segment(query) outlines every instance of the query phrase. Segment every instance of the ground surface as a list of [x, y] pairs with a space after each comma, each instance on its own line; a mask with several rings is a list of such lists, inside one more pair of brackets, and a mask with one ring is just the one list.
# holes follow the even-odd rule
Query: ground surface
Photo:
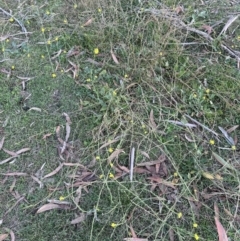
[[230, 240], [240, 240], [239, 225], [240, 218], [239, 201], [239, 118], [240, 82], [239, 77], [240, 21], [239, 17], [240, 4], [236, 1], [187, 1], [183, 4], [171, 0], [159, 1], [114, 1], [108, 0], [94, 1], [68, 1], [60, 0], [44, 1], [3, 1], [0, 10], [0, 174], [0, 240], [34, 241], [61, 240], [81, 241], [98, 240], [168, 240], [172, 241], [191, 240], [219, 240], [214, 217], [221, 222]]

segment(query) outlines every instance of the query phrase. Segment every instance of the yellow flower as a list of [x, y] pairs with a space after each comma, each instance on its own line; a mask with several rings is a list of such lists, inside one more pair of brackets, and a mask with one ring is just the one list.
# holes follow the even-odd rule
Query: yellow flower
[[45, 28], [42, 27], [41, 30], [42, 34], [43, 33], [45, 32]]
[[61, 196], [59, 198], [60, 202], [61, 201], [65, 200], [65, 197]]
[[209, 142], [210, 145], [214, 145], [215, 143], [215, 141], [211, 139]]
[[234, 145], [230, 148], [234, 151], [236, 150], [236, 146]]
[[77, 7], [77, 4], [74, 4], [74, 9], [78, 8]]
[[239, 40], [240, 40], [240, 35], [236, 38]]
[[56, 78], [56, 74], [54, 72], [52, 75], [52, 78]]
[[94, 54], [97, 55], [99, 54], [99, 49], [97, 48], [94, 49]]
[[177, 216], [179, 219], [182, 218], [182, 212], [179, 212], [177, 215]]
[[30, 54], [27, 54], [28, 59], [30, 56]]
[[66, 25], [68, 23], [67, 19], [64, 19], [63, 23], [64, 22]]
[[30, 24], [30, 21], [29, 20], [25, 21], [28, 23], [26, 24]]
[[117, 94], [117, 92], [115, 91], [113, 91], [113, 96], [116, 96]]
[[89, 78], [85, 81], [87, 82], [91, 82], [91, 79]]
[[114, 175], [111, 173], [109, 173], [109, 178], [114, 178]]
[[2, 51], [3, 52], [5, 52], [5, 48], [3, 46]]
[[15, 68], [14, 64], [13, 66], [12, 64], [11, 69], [14, 70]]
[[55, 37], [55, 41], [58, 41], [60, 39], [57, 37]]
[[50, 13], [48, 9], [46, 12], [47, 15], [50, 15]]
[[178, 175], [178, 173], [176, 172], [174, 172], [174, 177], [177, 177]]
[[210, 89], [206, 89], [205, 93], [206, 92], [208, 95], [210, 93]]
[[8, 39], [6, 39], [7, 44], [10, 40]]
[[199, 238], [198, 234], [195, 233], [194, 236], [195, 240], [199, 240]]
[[112, 162], [109, 163], [110, 167], [113, 167], [114, 166]]
[[102, 174], [98, 177], [101, 179], [105, 178], [104, 177], [104, 175]]
[[158, 54], [161, 56], [164, 54], [161, 52]]
[[128, 75], [126, 74], [125, 73], [124, 78], [128, 78]]
[[12, 16], [9, 20], [10, 22], [14, 22], [14, 18]]
[[108, 150], [109, 153], [112, 153], [113, 152], [113, 148], [110, 147]]
[[100, 8], [98, 8], [98, 12], [101, 13], [102, 11], [102, 9]]
[[51, 42], [50, 39], [49, 41], [48, 39], [47, 44], [49, 44], [50, 46]]
[[96, 160], [100, 160], [100, 156], [96, 156], [95, 158]]
[[197, 223], [193, 223], [193, 227], [196, 228], [198, 227], [198, 224]]
[[118, 225], [117, 224], [113, 222], [113, 224], [112, 222], [110, 226], [113, 228], [116, 228]]
[[41, 55], [41, 58], [44, 59], [46, 57], [43, 55]]
[[193, 94], [193, 98], [197, 98], [197, 94]]

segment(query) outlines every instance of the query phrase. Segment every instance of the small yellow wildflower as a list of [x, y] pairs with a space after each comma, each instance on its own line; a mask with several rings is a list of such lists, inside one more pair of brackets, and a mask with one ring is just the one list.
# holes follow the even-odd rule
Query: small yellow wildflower
[[85, 81], [87, 82], [91, 82], [91, 79], [89, 78]]
[[198, 234], [195, 233], [194, 236], [195, 240], [199, 240], [199, 238]]
[[59, 199], [61, 201], [65, 200], [65, 197], [64, 196], [60, 196]]
[[234, 151], [236, 150], [236, 146], [234, 145], [230, 148]]
[[10, 22], [14, 22], [14, 18], [12, 16], [9, 20]]
[[205, 93], [206, 92], [208, 95], [210, 93], [210, 89], [206, 89]]
[[109, 173], [109, 178], [114, 178], [114, 175], [111, 173]]
[[66, 25], [68, 23], [67, 19], [64, 19], [63, 21]]
[[240, 40], [240, 35], [236, 38], [239, 40]]
[[197, 223], [193, 223], [193, 227], [196, 228], [198, 227], [198, 224]]
[[96, 160], [100, 160], [100, 156], [96, 156], [95, 158]]
[[8, 39], [6, 39], [7, 44], [10, 40]]
[[203, 100], [207, 99], [206, 98], [206, 96], [203, 96]]
[[104, 175], [102, 174], [98, 177], [101, 179], [105, 178], [104, 177]]
[[41, 55], [41, 58], [44, 59], [46, 57], [43, 55]]
[[141, 129], [143, 129], [147, 128], [146, 127], [143, 123], [141, 127], [143, 128]]
[[60, 39], [57, 37], [55, 37], [55, 41], [58, 41]]
[[112, 162], [109, 163], [110, 167], [113, 167], [114, 166]]
[[42, 34], [43, 33], [45, 32], [45, 28], [42, 27], [41, 30]]
[[13, 66], [12, 64], [11, 69], [14, 70], [15, 68], [14, 64]]
[[126, 74], [125, 73], [124, 78], [128, 78], [128, 75]]
[[163, 56], [163, 53], [161, 52], [158, 54], [161, 56]]
[[99, 54], [99, 49], [97, 48], [94, 49], [94, 54], [97, 55]]
[[28, 20], [26, 21], [29, 26], [30, 22], [30, 21]]
[[78, 8], [77, 7], [77, 4], [74, 4], [74, 9]]
[[51, 42], [50, 39], [49, 41], [48, 39], [47, 44], [49, 44], [50, 46]]
[[5, 48], [3, 46], [2, 51], [3, 52], [5, 52]]
[[50, 13], [48, 9], [46, 12], [47, 15], [50, 15]]
[[111, 225], [109, 225], [113, 228], [116, 228], [118, 225], [115, 223], [111, 223]]
[[98, 8], [98, 12], [101, 13], [102, 11], [102, 9], [100, 8]]
[[30, 54], [27, 54], [27, 57], [30, 58]]
[[177, 216], [179, 219], [182, 218], [182, 212], [179, 212], [177, 215]]
[[149, 133], [145, 130], [144, 133], [145, 134]]
[[193, 98], [197, 98], [197, 94], [193, 94]]
[[215, 143], [215, 142], [212, 138], [209, 142], [210, 145], [214, 145]]
[[110, 147], [108, 150], [109, 153], [112, 153], [113, 152], [113, 148]]
[[176, 172], [174, 172], [174, 177], [178, 177], [178, 173]]
[[56, 78], [56, 74], [54, 72], [52, 75], [52, 78]]
[[117, 94], [117, 92], [115, 91], [113, 91], [113, 96], [116, 96]]
[[60, 72], [63, 73], [64, 71], [62, 68]]

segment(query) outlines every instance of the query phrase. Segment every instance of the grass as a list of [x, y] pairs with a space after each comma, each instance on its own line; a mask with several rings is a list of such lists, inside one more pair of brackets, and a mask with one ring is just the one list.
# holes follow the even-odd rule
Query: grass
[[[229, 6], [227, 1], [205, 5], [185, 1], [184, 12], [176, 13], [177, 3], [170, 0], [162, 1], [112, 1], [108, 0], [94, 1], [66, 1], [54, 0], [47, 4], [43, 2], [5, 1], [2, 7], [6, 12], [12, 11], [13, 20], [0, 10], [1, 36], [0, 109], [1, 136], [6, 138], [0, 153], [1, 161], [9, 157], [5, 150], [17, 151], [23, 148], [31, 149], [11, 161], [1, 165], [0, 207], [1, 233], [7, 233], [5, 227], [13, 231], [17, 240], [122, 240], [133, 235], [132, 227], [138, 237], [150, 240], [217, 240], [217, 232], [214, 221], [214, 203], [218, 205], [221, 222], [231, 240], [239, 240], [239, 212], [238, 207], [239, 167], [238, 128], [228, 133], [236, 142], [230, 144], [218, 129], [219, 125], [226, 130], [239, 124], [239, 72], [236, 59], [220, 46], [224, 45], [234, 50], [240, 47], [238, 21], [234, 21], [223, 34], [219, 36], [230, 15], [239, 11], [238, 5]], [[135, 166], [165, 157], [160, 164], [141, 167], [142, 174], [134, 173], [132, 183], [125, 169], [130, 168], [129, 154], [134, 146], [135, 150]], [[180, 20], [189, 26], [204, 32], [203, 25], [214, 26], [210, 36], [215, 40], [210, 42], [202, 36], [181, 27]], [[50, 200], [61, 201], [61, 208], [40, 213], [36, 212]], [[69, 122], [71, 129], [66, 150], [60, 156], [62, 146], [58, 138], [65, 138]], [[214, 151], [234, 168], [225, 167], [213, 156]], [[70, 163], [75, 166], [64, 165], [54, 176], [43, 178], [63, 163]], [[22, 32], [17, 19], [27, 28], [28, 34], [13, 35]], [[83, 221], [74, 225], [70, 222], [81, 215], [85, 217]], [[196, 124], [194, 129], [170, 121], [180, 121], [185, 124]], [[161, 178], [159, 183], [151, 181], [152, 177]], [[70, 117], [71, 123], [66, 119], [66, 114]], [[16, 172], [26, 173], [21, 177]]]

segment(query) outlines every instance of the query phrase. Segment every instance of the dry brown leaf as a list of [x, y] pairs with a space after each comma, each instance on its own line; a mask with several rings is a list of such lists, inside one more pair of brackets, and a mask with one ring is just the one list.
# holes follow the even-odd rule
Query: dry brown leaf
[[172, 228], [170, 228], [169, 231], [169, 239], [170, 241], [174, 241], [174, 232]]
[[99, 149], [99, 150], [103, 149], [103, 148], [108, 146], [120, 140], [116, 139], [114, 140], [108, 141], [108, 142], [102, 145]]
[[212, 180], [214, 180], [215, 179], [213, 175], [207, 172], [203, 172], [202, 175], [206, 178]]
[[72, 123], [68, 114], [67, 113], [63, 113], [63, 117], [64, 115], [66, 119], [66, 121], [70, 126], [71, 124]]
[[39, 112], [43, 111], [39, 108], [37, 107], [33, 107], [29, 109], [29, 111], [34, 110]]
[[29, 174], [25, 173], [17, 172], [14, 172], [10, 173], [1, 173], [1, 175], [8, 176], [26, 176]]
[[133, 171], [135, 172], [133, 173], [144, 174], [150, 174], [150, 171], [144, 168], [136, 167], [134, 167]]
[[77, 163], [63, 163], [64, 166], [69, 166], [76, 167], [80, 167], [85, 169], [85, 166], [81, 164]]
[[154, 129], [152, 130], [156, 130], [157, 128], [157, 126], [154, 120], [153, 110], [151, 110], [150, 113], [149, 121], [149, 125]]
[[8, 234], [0, 234], [0, 241], [1, 241], [5, 240], [8, 236]]
[[133, 238], [137, 238], [137, 236], [131, 224], [130, 226], [130, 230]]
[[60, 135], [60, 128], [62, 127], [58, 126], [56, 128], [56, 135], [59, 139]]
[[136, 238], [124, 238], [125, 241], [148, 241], [148, 239]]
[[131, 172], [130, 171], [127, 167], [119, 165], [117, 166], [123, 171], [127, 173]]
[[224, 228], [217, 217], [215, 217], [215, 222], [218, 234], [219, 240], [220, 241], [228, 241], [228, 238], [226, 232]]
[[61, 49], [57, 52], [53, 54], [56, 54], [52, 57], [50, 58], [53, 60], [57, 58], [62, 52], [62, 49]]
[[160, 155], [158, 159], [154, 161], [145, 162], [141, 163], [138, 163], [137, 166], [149, 166], [159, 164], [165, 161], [166, 160], [166, 156], [163, 154], [161, 155]]
[[116, 56], [112, 50], [111, 51], [110, 50], [113, 61], [117, 64], [119, 64], [119, 62]]
[[240, 125], [236, 125], [232, 127], [226, 130], [228, 131], [226, 132], [230, 133], [237, 129], [239, 126]]
[[56, 169], [43, 177], [42, 179], [44, 179], [52, 176], [59, 172], [62, 168], [63, 166], [63, 164], [60, 164]]
[[11, 236], [11, 241], [15, 241], [15, 235], [13, 231], [11, 230], [9, 230], [10, 238]]
[[39, 208], [37, 212], [37, 213], [41, 213], [47, 211], [55, 209], [57, 209], [61, 208], [60, 205], [51, 203], [47, 204], [46, 204]]
[[32, 175], [31, 174], [31, 178], [39, 184], [40, 188], [44, 187], [43, 186], [43, 183], [36, 177]]
[[81, 197], [82, 191], [82, 186], [79, 186], [76, 191], [77, 196], [74, 198], [74, 203], [78, 205], [79, 202]]
[[46, 139], [46, 138], [51, 136], [52, 134], [53, 133], [48, 133], [44, 135], [42, 139]]
[[8, 162], [17, 157], [18, 156], [15, 156], [8, 158], [0, 162], [0, 165], [4, 164]]
[[175, 185], [174, 187], [175, 184], [171, 182], [166, 181], [161, 178], [157, 177], [148, 177], [147, 179], [151, 180], [152, 181], [159, 183], [157, 184], [162, 184], [166, 186], [170, 187], [174, 189], [176, 189]]
[[81, 213], [79, 217], [76, 218], [71, 221], [71, 224], [77, 224], [83, 222], [85, 219], [85, 214], [83, 213]]
[[4, 148], [3, 147], [3, 151], [12, 156], [15, 157], [17, 156], [16, 152], [10, 151]]
[[90, 19], [83, 24], [82, 26], [85, 27], [90, 25], [93, 21], [92, 17], [91, 19]]
[[67, 142], [69, 138], [70, 134], [71, 128], [68, 122], [66, 124], [66, 134], [65, 141]]
[[123, 152], [124, 152], [123, 149], [116, 149], [116, 150], [112, 152], [112, 153], [108, 158], [108, 164], [112, 162], [113, 159], [118, 158], [118, 155]]
[[0, 142], [0, 151], [2, 148], [4, 143], [5, 137], [3, 137]]
[[203, 24], [202, 29], [206, 30], [209, 35], [213, 32], [213, 28], [211, 26], [207, 25], [204, 25]]
[[184, 13], [184, 7], [179, 5], [179, 7], [178, 5], [175, 9], [175, 11], [177, 14]]
[[147, 158], [150, 159], [150, 156], [148, 155], [149, 154], [144, 151], [140, 151], [141, 154]]

